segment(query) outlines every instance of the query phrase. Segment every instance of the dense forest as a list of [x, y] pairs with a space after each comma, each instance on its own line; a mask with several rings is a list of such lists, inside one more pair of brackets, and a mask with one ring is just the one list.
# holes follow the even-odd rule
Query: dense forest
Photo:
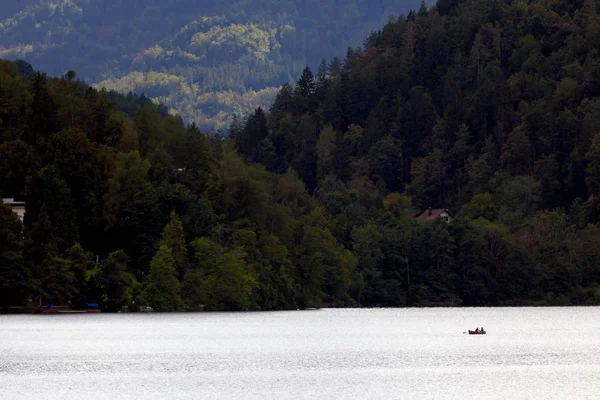
[[[364, 47], [348, 50], [344, 59], [333, 58], [314, 73], [307, 67], [294, 85], [284, 85], [270, 110], [258, 109], [245, 120], [233, 120], [229, 138], [203, 133], [141, 97], [108, 95], [77, 81], [73, 71], [54, 79], [32, 71], [28, 64], [3, 62], [0, 69], [0, 196], [26, 200], [28, 206], [23, 226], [6, 205], [0, 208], [0, 305], [26, 304], [29, 299], [75, 304], [98, 300], [106, 311], [148, 304], [158, 310], [261, 310], [337, 306], [583, 305], [600, 303], [600, 56], [600, 20], [594, 0], [571, 1], [441, 0], [435, 5], [393, 20], [367, 38]], [[417, 218], [428, 207], [450, 209], [453, 221], [422, 221]]]
[[270, 105], [281, 84], [295, 80], [305, 66], [316, 66], [322, 58], [342, 54], [348, 46], [360, 46], [366, 36], [386, 23], [391, 15], [399, 15], [419, 6], [419, 0], [222, 0], [218, 1], [178, 0], [163, 1], [151, 0], [22, 0], [0, 6], [0, 57], [26, 60], [51, 75], [60, 76], [70, 69], [76, 71], [85, 81], [123, 93], [130, 91], [145, 94], [175, 110], [188, 122], [194, 121], [202, 128], [223, 127], [233, 114], [244, 115], [260, 105]]
[[[600, 122], [600, 21], [595, 0], [570, 1], [440, 0], [430, 11], [425, 8], [391, 22], [369, 37], [363, 49], [350, 49], [343, 61], [336, 58], [320, 67], [315, 75], [307, 68], [294, 87], [284, 86], [267, 116], [260, 110], [230, 131], [245, 161], [260, 164], [273, 173], [295, 170], [327, 216], [331, 233], [341, 245], [353, 252], [362, 281], [357, 301], [362, 305], [445, 304], [586, 304], [600, 301], [600, 231], [599, 226]], [[451, 223], [416, 223], [414, 216], [429, 207], [451, 209], [457, 218]]]

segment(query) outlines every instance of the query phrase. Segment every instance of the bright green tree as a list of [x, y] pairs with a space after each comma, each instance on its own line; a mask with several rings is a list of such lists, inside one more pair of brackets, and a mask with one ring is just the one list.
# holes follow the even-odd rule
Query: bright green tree
[[202, 284], [203, 288], [202, 292], [206, 309], [211, 310], [250, 310], [256, 308], [256, 304], [252, 301], [252, 295], [257, 283], [254, 278], [248, 271], [246, 262], [240, 257], [233, 253], [226, 253], [217, 259], [216, 263], [212, 270], [205, 274]]
[[162, 245], [152, 260], [150, 266], [150, 272], [144, 282], [141, 294], [141, 298], [149, 304], [154, 309], [158, 311], [175, 311], [181, 308], [182, 303], [180, 295], [180, 284], [177, 278], [177, 273], [174, 266], [174, 258], [171, 249], [165, 245]]
[[165, 246], [171, 249], [174, 262], [173, 265], [179, 278], [182, 280], [187, 268], [187, 250], [182, 223], [177, 214], [173, 210], [170, 215], [170, 222], [166, 225], [162, 235], [160, 246]]

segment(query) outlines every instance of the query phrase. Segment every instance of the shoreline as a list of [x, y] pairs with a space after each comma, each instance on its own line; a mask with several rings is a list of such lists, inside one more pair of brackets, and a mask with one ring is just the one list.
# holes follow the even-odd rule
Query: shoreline
[[502, 308], [511, 309], [536, 308], [587, 308], [600, 307], [600, 304], [590, 304], [586, 305], [493, 305], [471, 306], [422, 306], [400, 307], [325, 307], [300, 309], [266, 310], [223, 310], [219, 311], [199, 310], [161, 311], [117, 311], [117, 312], [98, 310], [64, 310], [49, 312], [44, 312], [40, 310], [18, 311], [14, 311], [10, 312], [0, 311], [0, 316], [7, 315], [60, 315], [83, 314], [146, 314], [150, 313], [171, 314], [195, 314], [206, 313], [210, 314], [221, 313], [266, 313], [289, 312], [293, 311], [304, 312], [327, 310], [422, 310], [445, 309], [498, 309]]

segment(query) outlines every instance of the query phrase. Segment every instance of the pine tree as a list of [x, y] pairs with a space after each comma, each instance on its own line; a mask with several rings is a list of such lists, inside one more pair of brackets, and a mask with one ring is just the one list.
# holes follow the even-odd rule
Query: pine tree
[[285, 113], [291, 113], [293, 110], [293, 90], [291, 86], [286, 82], [281, 88], [276, 97], [273, 105], [270, 110], [271, 117], [274, 123], [278, 123]]
[[170, 215], [170, 222], [166, 225], [162, 235], [160, 246], [165, 246], [172, 250], [173, 261], [173, 265], [180, 280], [183, 279], [187, 269], [187, 252], [183, 227], [181, 220], [173, 210]]
[[335, 144], [335, 133], [330, 125], [324, 127], [316, 144], [317, 162], [317, 172], [319, 181], [323, 179], [327, 175], [333, 173], [334, 163], [334, 155], [336, 151]]
[[268, 133], [267, 121], [265, 113], [262, 108], [258, 108], [248, 119], [243, 131], [236, 136], [236, 143], [241, 154], [250, 159], [254, 153], [254, 149], [267, 137]]
[[38, 72], [33, 80], [31, 90], [33, 94], [33, 101], [31, 106], [32, 110], [32, 118], [30, 126], [30, 130], [27, 141], [31, 144], [35, 143], [37, 136], [48, 136], [53, 133], [58, 132], [60, 128], [58, 117], [58, 110], [53, 98], [48, 90], [46, 74], [42, 74]]
[[295, 88], [295, 95], [296, 107], [298, 108], [297, 112], [303, 113], [304, 112], [310, 112], [315, 109], [316, 101], [315, 97], [317, 86], [313, 75], [309, 67], [306, 67], [298, 81]]
[[328, 67], [325, 59], [323, 59], [319, 67], [317, 75], [315, 80], [316, 90], [315, 88], [316, 93], [316, 97], [318, 102], [322, 103], [325, 101], [329, 88], [329, 82]]
[[240, 119], [237, 114], [234, 114], [232, 120], [232, 121], [229, 127], [229, 131], [228, 138], [231, 140], [236, 141], [242, 132], [244, 128], [244, 123]]
[[333, 77], [338, 77], [340, 74], [342, 70], [342, 63], [338, 57], [334, 57], [329, 65], [329, 75]]
[[172, 251], [169, 247], [162, 245], [150, 263], [150, 273], [146, 278], [141, 295], [141, 298], [147, 302], [152, 308], [158, 311], [175, 311], [181, 308], [182, 303], [180, 295], [180, 284], [177, 278]]
[[427, 3], [423, 0], [420, 5], [420, 7], [417, 14], [420, 16], [426, 16], [428, 12], [428, 10]]

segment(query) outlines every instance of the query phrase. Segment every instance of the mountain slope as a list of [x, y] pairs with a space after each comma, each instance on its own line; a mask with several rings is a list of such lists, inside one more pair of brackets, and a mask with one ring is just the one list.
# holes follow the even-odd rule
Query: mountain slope
[[[509, 304], [517, 298], [545, 304], [564, 304], [600, 300], [600, 68], [600, 19], [595, 1], [531, 0], [439, 0], [435, 7], [393, 21], [369, 37], [363, 50], [349, 52], [343, 62], [336, 60], [315, 76], [305, 70], [295, 87], [283, 87], [268, 115], [259, 110], [244, 124], [232, 130], [239, 150], [248, 162], [259, 163], [275, 173], [294, 169], [327, 211], [334, 237], [356, 254], [365, 285], [361, 300], [362, 304], [418, 303]], [[415, 223], [416, 216], [429, 208], [448, 209], [458, 218], [451, 223]]]
[[393, 14], [398, 15], [419, 6], [419, 0], [328, 0], [322, 1], [226, 0], [217, 2], [185, 0], [164, 1], [148, 0], [117, 1], [63, 0], [25, 0], [0, 9], [0, 57], [21, 58], [52, 75], [61, 75], [70, 69], [77, 71], [84, 80], [115, 90], [143, 92], [176, 110], [188, 120], [194, 119], [206, 126], [219, 125], [233, 113], [241, 113], [271, 102], [280, 84], [291, 81], [307, 65], [316, 66], [321, 59], [344, 51], [345, 47], [361, 45], [364, 37], [382, 26]]
[[[344, 60], [334, 59], [314, 76], [307, 68], [294, 87], [283, 86], [269, 112], [258, 109], [244, 123], [232, 123], [230, 139], [202, 135], [195, 126], [187, 127], [143, 98], [114, 96], [115, 104], [105, 95], [68, 76], [50, 79], [32, 73], [28, 65], [0, 62], [0, 196], [26, 199], [25, 231], [7, 206], [0, 205], [0, 308], [38, 295], [60, 304], [70, 298], [101, 301], [107, 310], [147, 303], [158, 309], [199, 308], [244, 310], [331, 306], [586, 305], [600, 304], [600, 22], [595, 1], [531, 0], [440, 0], [435, 7], [395, 19], [368, 38], [363, 49], [349, 51]], [[451, 210], [452, 222], [418, 218], [428, 207]], [[100, 264], [85, 251], [100, 255]]]
[[[351, 295], [355, 258], [348, 250], [342, 248], [327, 228], [324, 217], [294, 174], [278, 175], [245, 164], [229, 143], [221, 143], [221, 137], [202, 134], [194, 124], [186, 128], [180, 118], [169, 116], [145, 98], [114, 96], [115, 104], [105, 94], [69, 77], [53, 78], [33, 72], [29, 65], [0, 61], [0, 197], [26, 200], [26, 213], [22, 223], [5, 202], [0, 202], [0, 313], [14, 305], [36, 306], [38, 301], [83, 307], [90, 302], [98, 302], [107, 312], [147, 304], [163, 312], [182, 308], [219, 310], [292, 309], [323, 304], [356, 305]], [[329, 276], [327, 288], [319, 279]]]

